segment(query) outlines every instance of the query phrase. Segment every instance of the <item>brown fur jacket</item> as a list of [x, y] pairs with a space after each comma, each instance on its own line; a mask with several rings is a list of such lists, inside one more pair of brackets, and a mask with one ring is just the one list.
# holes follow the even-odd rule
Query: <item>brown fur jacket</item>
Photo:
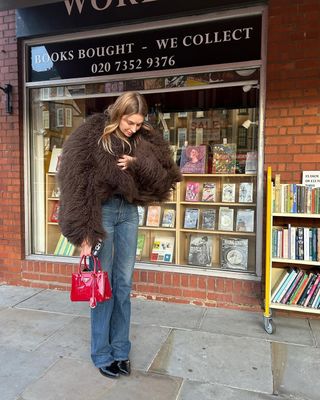
[[[139, 205], [144, 205], [154, 202], [160, 202], [166, 200], [175, 183], [181, 180], [180, 170], [175, 164], [172, 158], [170, 149], [159, 133], [152, 133], [142, 129], [134, 135], [136, 146], [133, 145], [131, 154], [128, 145], [123, 146], [122, 141], [112, 134], [112, 147], [114, 155], [105, 151], [99, 139], [107, 122], [107, 117], [103, 114], [98, 114], [91, 117], [71, 134], [64, 144], [58, 176], [59, 186], [61, 191], [59, 217], [61, 231], [72, 244], [79, 246], [85, 238], [93, 245], [100, 238], [104, 238], [106, 234], [102, 225], [102, 219], [101, 204], [116, 194], [122, 195], [128, 202]], [[121, 155], [129, 154], [136, 158], [126, 170], [122, 170], [115, 164]]]

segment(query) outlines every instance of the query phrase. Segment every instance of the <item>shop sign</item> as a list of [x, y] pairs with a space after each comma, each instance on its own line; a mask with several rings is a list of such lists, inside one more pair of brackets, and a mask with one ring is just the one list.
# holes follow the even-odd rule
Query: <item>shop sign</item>
[[159, 20], [160, 17], [172, 17], [180, 15], [194, 15], [194, 13], [214, 11], [222, 7], [225, 9], [229, 7], [240, 7], [247, 4], [252, 4], [252, 1], [244, 0], [171, 0], [66, 0], [35, 7], [29, 7], [17, 9], [16, 14], [17, 37], [25, 37], [58, 34], [69, 32], [76, 32], [90, 29], [105, 28], [119, 24], [119, 22], [124, 23], [152, 20]]
[[50, 43], [29, 47], [29, 74], [28, 81], [38, 81], [112, 75], [135, 72], [154, 71], [199, 66], [255, 60], [259, 60], [261, 56], [261, 15], [221, 20], [191, 25], [117, 35], [106, 36], [80, 40]]

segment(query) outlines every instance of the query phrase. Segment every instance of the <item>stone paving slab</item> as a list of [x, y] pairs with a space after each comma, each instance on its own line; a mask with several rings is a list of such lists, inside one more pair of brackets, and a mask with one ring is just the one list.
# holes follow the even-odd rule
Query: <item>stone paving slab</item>
[[90, 308], [88, 302], [71, 302], [69, 292], [54, 290], [45, 290], [38, 293], [37, 295], [27, 299], [19, 304], [18, 304], [17, 308], [26, 309], [31, 309], [52, 312], [75, 315], [86, 316], [90, 316]]
[[274, 388], [275, 392], [284, 395], [293, 396], [302, 400], [319, 400], [320, 386], [319, 380], [320, 362], [320, 349], [306, 346], [294, 345], [274, 342], [272, 345], [272, 359], [274, 375]]
[[282, 400], [277, 396], [271, 395], [232, 388], [227, 386], [217, 384], [205, 383], [198, 382], [194, 381], [184, 380], [181, 391], [178, 396], [177, 400], [241, 400]]
[[4, 285], [0, 285], [0, 306], [3, 307], [12, 307], [24, 300], [30, 298], [35, 295], [43, 291], [43, 289], [39, 289], [24, 287]]
[[197, 331], [187, 331], [173, 330], [164, 345], [161, 349], [150, 369], [155, 372], [197, 381], [204, 382], [218, 383], [237, 388], [269, 394], [273, 394], [273, 380], [271, 366], [271, 356], [270, 343], [266, 341], [252, 338], [231, 337], [229, 336]]
[[134, 371], [130, 377], [121, 377], [118, 379], [109, 379], [104, 377], [99, 373], [87, 362], [72, 359], [64, 358], [59, 360], [39, 379], [24, 390], [20, 397], [21, 400], [38, 400], [42, 399], [51, 400], [64, 400], [72, 398], [79, 400], [103, 400], [108, 399], [131, 400], [176, 400], [179, 389], [181, 385], [181, 379], [153, 374], [147, 374]]
[[[52, 335], [36, 349], [43, 354], [54, 354], [58, 357], [66, 357], [80, 359], [87, 361], [91, 361], [90, 350], [90, 318], [78, 317], [73, 319]], [[165, 341], [170, 331], [168, 328], [136, 325], [132, 324], [130, 331], [130, 338], [132, 342], [132, 349], [130, 355], [133, 367], [140, 370], [147, 371], [158, 352], [161, 346]]]
[[0, 345], [0, 358], [1, 362], [0, 371], [0, 384], [1, 392], [0, 396], [1, 400], [15, 400], [21, 392], [29, 385], [37, 381], [56, 360], [55, 356], [49, 355], [45, 357], [41, 354], [35, 352], [31, 352], [14, 348], [5, 347]]
[[199, 327], [202, 319], [205, 312], [204, 308], [189, 305], [177, 304], [155, 301], [150, 301], [138, 299], [132, 299], [132, 316], [131, 320], [133, 323], [145, 325], [153, 325], [169, 327], [177, 327], [183, 329], [195, 329]]
[[75, 317], [69, 316], [58, 314], [53, 314], [27, 310], [11, 309], [5, 309], [0, 314], [0, 345], [12, 347], [31, 351], [34, 350], [51, 335]]
[[107, 396], [108, 391], [117, 381], [105, 378], [99, 373], [95, 369], [90, 362], [81, 361], [67, 358], [62, 358], [57, 361], [42, 377], [25, 389], [21, 395], [21, 400], [65, 400], [69, 399], [84, 400], [97, 400]]
[[276, 328], [275, 332], [271, 335], [266, 333], [263, 326], [263, 313], [249, 312], [236, 310], [216, 309], [208, 309], [201, 323], [200, 329], [204, 331], [215, 333], [258, 338], [273, 341], [292, 343], [297, 343], [305, 345], [314, 345], [314, 339], [311, 333], [308, 321], [307, 319], [278, 317], [274, 318], [274, 324]]

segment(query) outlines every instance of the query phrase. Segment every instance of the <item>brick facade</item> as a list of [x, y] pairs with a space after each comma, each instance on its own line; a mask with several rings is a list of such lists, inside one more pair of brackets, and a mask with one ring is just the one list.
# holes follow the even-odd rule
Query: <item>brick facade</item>
[[[281, 172], [282, 181], [301, 182], [301, 170], [320, 170], [320, 49], [318, 44], [320, 37], [320, 8], [318, 0], [270, 0], [269, 5], [268, 28], [267, 86], [265, 133], [265, 168], [270, 164], [274, 171]], [[69, 286], [70, 274], [75, 265], [29, 261], [24, 260], [23, 144], [22, 122], [19, 117], [18, 98], [18, 63], [17, 42], [15, 38], [15, 12], [0, 12], [0, 84], [10, 83], [13, 87], [13, 115], [8, 115], [5, 111], [5, 95], [0, 91], [0, 191], [1, 197], [0, 212], [0, 283], [5, 283], [66, 290]], [[209, 306], [218, 306], [259, 310], [261, 301], [261, 283], [252, 281], [155, 271], [136, 270], [134, 276], [133, 295], [153, 299]]]

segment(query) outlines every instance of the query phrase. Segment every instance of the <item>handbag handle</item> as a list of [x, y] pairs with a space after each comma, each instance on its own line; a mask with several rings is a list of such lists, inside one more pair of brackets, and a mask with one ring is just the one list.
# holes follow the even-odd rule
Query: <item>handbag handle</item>
[[[89, 256], [89, 260], [91, 257], [93, 260], [94, 267], [92, 272], [97, 273], [98, 271], [102, 271], [100, 260], [96, 257], [92, 255]], [[85, 269], [89, 269], [89, 268], [86, 261], [87, 257], [88, 256], [83, 255], [81, 258], [78, 268], [78, 272], [80, 273], [84, 270], [81, 267], [83, 264]]]

